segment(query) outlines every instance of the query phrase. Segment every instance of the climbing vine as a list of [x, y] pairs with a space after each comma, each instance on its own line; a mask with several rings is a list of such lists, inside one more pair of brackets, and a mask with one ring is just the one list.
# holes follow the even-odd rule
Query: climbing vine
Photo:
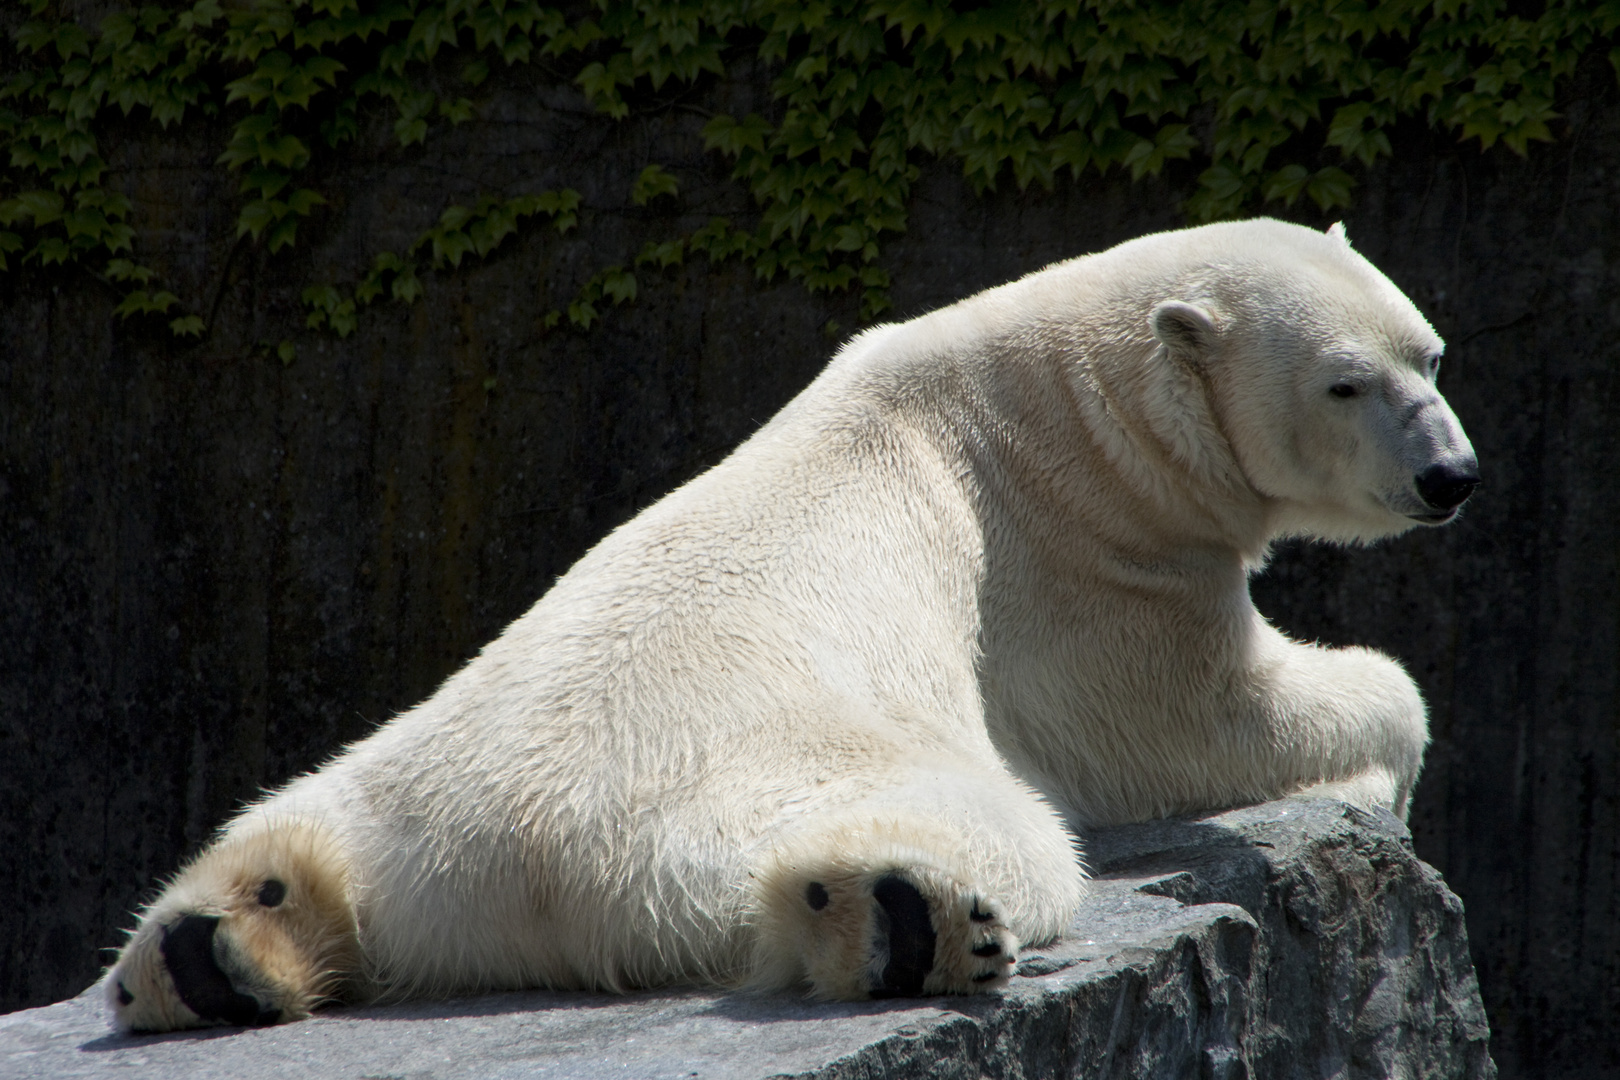
[[[238, 178], [237, 236], [274, 254], [305, 238], [329, 200], [308, 179], [311, 163], [357, 139], [365, 111], [383, 109], [402, 148], [478, 117], [482, 87], [495, 66], [543, 63], [613, 122], [756, 55], [774, 74], [770, 115], [714, 116], [702, 130], [708, 149], [726, 157], [758, 207], [753, 221], [717, 219], [685, 236], [648, 244], [625, 265], [605, 265], [545, 318], [585, 329], [638, 293], [637, 271], [677, 265], [692, 256], [745, 259], [763, 279], [785, 273], [814, 291], [859, 288], [866, 318], [887, 306], [883, 242], [905, 231], [912, 188], [927, 158], [954, 161], [979, 191], [1117, 170], [1141, 179], [1180, 159], [1197, 175], [1185, 212], [1200, 221], [1307, 198], [1325, 211], [1349, 205], [1356, 170], [1391, 154], [1390, 127], [1408, 116], [1486, 148], [1500, 143], [1517, 153], [1553, 136], [1557, 85], [1585, 55], [1603, 54], [1619, 68], [1620, 1], [1552, 0], [1531, 13], [1500, 0], [1258, 2], [1254, 0], [1004, 0], [954, 4], [932, 0], [602, 0], [560, 9], [532, 0], [199, 0], [188, 6], [125, 6], [87, 29], [54, 0], [24, 0], [29, 15], [14, 34], [17, 53], [0, 95], [0, 272], [13, 274], [56, 265], [81, 267], [119, 290], [119, 317], [162, 317], [176, 336], [203, 336], [206, 320], [144, 263], [135, 207], [112, 180], [101, 150], [106, 124], [119, 118], [167, 130], [202, 121], [227, 125], [217, 163]], [[581, 225], [581, 195], [568, 187], [448, 206], [405, 252], [381, 251], [351, 284], [312, 283], [302, 292], [308, 326], [352, 334], [365, 306], [384, 297], [410, 304], [424, 291], [421, 276], [489, 255], [535, 218], [565, 233]], [[677, 178], [651, 162], [626, 197], [639, 206], [678, 193]], [[456, 74], [448, 93], [429, 70]]]

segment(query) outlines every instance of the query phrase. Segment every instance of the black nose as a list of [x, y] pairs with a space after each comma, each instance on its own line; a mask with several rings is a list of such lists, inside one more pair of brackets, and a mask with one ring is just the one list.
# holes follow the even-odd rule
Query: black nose
[[1437, 464], [1429, 467], [1415, 477], [1415, 484], [1419, 494], [1430, 507], [1439, 510], [1451, 510], [1461, 505], [1472, 493], [1480, 482], [1476, 467], [1470, 463], [1460, 466]]

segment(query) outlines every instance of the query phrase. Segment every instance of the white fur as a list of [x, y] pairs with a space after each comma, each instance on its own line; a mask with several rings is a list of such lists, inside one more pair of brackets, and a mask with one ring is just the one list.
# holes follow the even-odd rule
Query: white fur
[[[1257, 220], [1160, 234], [1045, 270], [905, 324], [877, 327], [852, 340], [811, 386], [727, 460], [612, 533], [432, 698], [240, 816], [187, 876], [278, 821], [319, 821], [347, 868], [368, 984], [387, 996], [526, 986], [627, 988], [681, 982], [796, 984], [848, 998], [869, 984], [873, 876], [900, 870], [927, 896], [942, 943], [930, 990], [971, 989], [1006, 975], [947, 967], [946, 944], [1050, 940], [1066, 926], [1084, 885], [1069, 825], [1133, 820], [1316, 790], [1405, 811], [1427, 736], [1423, 701], [1398, 663], [1375, 652], [1292, 643], [1254, 611], [1245, 582], [1280, 535], [1362, 542], [1407, 530], [1424, 508], [1412, 476], [1434, 461], [1472, 458], [1461, 428], [1432, 384], [1440, 340], [1404, 296], [1336, 234]], [[810, 881], [832, 890], [825, 920], [802, 903]], [[138, 1002], [118, 1014], [125, 1026], [160, 1026]], [[996, 918], [982, 936], [961, 916], [977, 903]]]

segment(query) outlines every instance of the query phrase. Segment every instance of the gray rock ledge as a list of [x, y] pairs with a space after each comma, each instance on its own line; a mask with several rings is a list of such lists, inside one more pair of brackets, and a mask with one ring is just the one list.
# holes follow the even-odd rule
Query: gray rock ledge
[[1461, 903], [1433, 869], [1414, 857], [1407, 831], [1395, 820], [1327, 801], [1294, 799], [1202, 817], [1099, 830], [1087, 842], [1087, 858], [1098, 879], [1069, 936], [1053, 947], [1024, 953], [1011, 987], [998, 995], [859, 1004], [817, 1004], [792, 997], [690, 992], [617, 996], [532, 992], [402, 1006], [326, 1010], [307, 1022], [257, 1030], [218, 1029], [164, 1036], [111, 1035], [97, 988], [66, 1002], [0, 1017], [0, 1077], [257, 1078], [327, 1077], [414, 1080], [592, 1077], [681, 1078], [1139, 1077], [1143, 1078], [1494, 1077], [1485, 1018], [1469, 956]]

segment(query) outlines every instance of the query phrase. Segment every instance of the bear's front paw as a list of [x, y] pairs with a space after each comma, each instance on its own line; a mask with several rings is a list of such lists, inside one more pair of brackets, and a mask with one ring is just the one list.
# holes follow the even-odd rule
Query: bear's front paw
[[948, 993], [974, 993], [1003, 986], [1012, 972], [1019, 942], [1003, 923], [998, 906], [979, 891], [932, 870], [910, 867], [825, 876], [805, 884], [801, 899], [804, 915], [806, 973], [815, 996], [845, 999], [906, 997]]

